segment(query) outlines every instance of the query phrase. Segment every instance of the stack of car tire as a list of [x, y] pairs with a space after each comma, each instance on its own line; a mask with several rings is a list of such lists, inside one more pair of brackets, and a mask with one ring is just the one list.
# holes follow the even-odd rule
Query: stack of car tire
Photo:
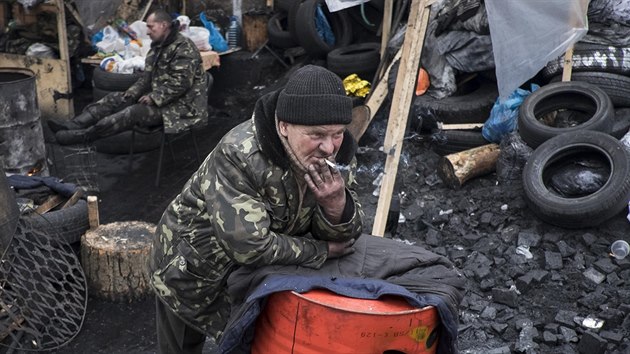
[[[518, 130], [523, 141], [535, 149], [523, 169], [523, 184], [525, 200], [535, 214], [544, 221], [563, 227], [572, 228], [592, 227], [608, 220], [626, 209], [630, 196], [630, 157], [629, 148], [619, 141], [630, 129], [630, 58], [625, 56], [629, 49], [611, 46], [578, 42], [574, 48], [571, 81], [561, 82], [564, 60], [560, 57], [548, 63], [540, 75], [550, 82], [529, 96], [519, 110]], [[573, 196], [565, 196], [557, 192], [550, 184], [550, 178], [558, 167], [568, 163], [579, 164], [599, 163], [605, 166], [606, 178], [601, 187], [591, 193]], [[573, 112], [574, 125], [559, 127], [545, 124], [543, 119], [551, 113], [559, 115], [564, 112]], [[587, 167], [581, 175], [574, 175], [575, 180], [592, 177]]]
[[[280, 0], [275, 2], [276, 11], [269, 20], [267, 28], [269, 43], [274, 47], [284, 49], [300, 47], [311, 57], [317, 59], [326, 59], [328, 69], [343, 78], [355, 72], [360, 78], [371, 81], [380, 61], [380, 43], [372, 42], [353, 43], [353, 23], [358, 23], [351, 20], [351, 16], [355, 11], [359, 11], [357, 7], [330, 13], [324, 0]], [[382, 18], [382, 0], [373, 0], [363, 5], [370, 9], [369, 18], [377, 19]], [[318, 12], [324, 16], [332, 34], [333, 40], [326, 40], [319, 34], [322, 30], [317, 23]], [[373, 31], [376, 23], [370, 23]]]

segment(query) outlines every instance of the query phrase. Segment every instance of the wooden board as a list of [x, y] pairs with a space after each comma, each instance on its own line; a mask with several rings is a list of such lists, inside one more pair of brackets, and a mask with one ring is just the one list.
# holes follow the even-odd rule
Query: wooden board
[[71, 93], [70, 74], [66, 61], [57, 59], [46, 59], [6, 53], [0, 53], [0, 65], [4, 68], [23, 68], [32, 70], [35, 73], [39, 107], [42, 117], [49, 118], [57, 118], [68, 119], [74, 116], [74, 111], [72, 99], [58, 95], [66, 95]]
[[377, 208], [372, 231], [373, 235], [380, 236], [384, 235], [385, 228], [400, 157], [402, 150], [402, 145], [413, 94], [415, 81], [419, 64], [430, 14], [430, 10], [427, 6], [427, 0], [412, 0], [405, 37], [403, 44], [399, 69], [392, 101], [383, 150], [387, 155]]
[[263, 13], [260, 14], [256, 13], [246, 13], [242, 15], [243, 42], [244, 46], [248, 51], [253, 52], [264, 45], [268, 41], [267, 28], [267, 24], [269, 17], [267, 14]]
[[[35, 72], [38, 97], [38, 104], [43, 118], [57, 118], [68, 119], [74, 116], [74, 110], [72, 96], [71, 77], [68, 48], [64, 4], [62, 0], [54, 0], [53, 2], [39, 5], [25, 16], [21, 21], [29, 21], [28, 16], [39, 11], [51, 12], [56, 14], [60, 57], [59, 59], [45, 59], [6, 53], [0, 53], [0, 67], [29, 69]], [[16, 3], [20, 7], [22, 6]]]

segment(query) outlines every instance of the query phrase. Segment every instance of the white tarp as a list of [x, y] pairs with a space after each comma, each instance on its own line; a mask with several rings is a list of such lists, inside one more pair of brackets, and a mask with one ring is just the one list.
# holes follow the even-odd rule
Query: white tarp
[[495, 61], [499, 92], [501, 99], [506, 98], [522, 84], [534, 76], [551, 60], [561, 55], [573, 44], [582, 38], [588, 32], [587, 16], [588, 0], [485, 0]]

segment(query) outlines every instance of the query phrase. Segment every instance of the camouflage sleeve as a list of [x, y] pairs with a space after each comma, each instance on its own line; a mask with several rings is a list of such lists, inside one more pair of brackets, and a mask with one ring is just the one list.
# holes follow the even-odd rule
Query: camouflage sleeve
[[199, 56], [195, 51], [197, 50], [188, 45], [182, 45], [177, 48], [174, 58], [168, 62], [168, 76], [154, 78], [160, 85], [154, 85], [152, 91], [149, 95], [155, 103], [157, 107], [162, 107], [173, 101], [187, 92], [193, 85], [195, 72], [201, 64], [201, 60]]
[[319, 269], [327, 257], [327, 243], [307, 237], [295, 237], [285, 234], [273, 232], [271, 228], [271, 217], [266, 210], [264, 197], [259, 193], [255, 175], [243, 154], [235, 151], [228, 145], [219, 145], [214, 152], [215, 158], [208, 174], [208, 182], [202, 184], [202, 190], [213, 214], [212, 218], [217, 238], [227, 255], [237, 264], [252, 266], [275, 265], [299, 265]]
[[356, 194], [351, 188], [357, 183], [354, 177], [354, 172], [356, 169], [356, 159], [353, 159], [350, 171], [343, 173], [346, 185], [346, 209], [341, 223], [336, 225], [331, 224], [325, 216], [321, 208], [318, 208], [311, 225], [311, 231], [314, 237], [320, 240], [333, 241], [345, 241], [350, 239], [359, 237], [362, 232], [363, 211]]

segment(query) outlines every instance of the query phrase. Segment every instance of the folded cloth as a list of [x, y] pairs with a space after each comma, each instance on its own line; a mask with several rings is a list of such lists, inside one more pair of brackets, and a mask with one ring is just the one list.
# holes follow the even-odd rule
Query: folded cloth
[[344, 257], [328, 260], [319, 270], [295, 266], [268, 266], [255, 269], [241, 266], [228, 277], [228, 293], [232, 301], [231, 314], [219, 344], [219, 353], [247, 353], [252, 342], [255, 321], [267, 296], [279, 291], [291, 290], [302, 293], [315, 288], [324, 288], [341, 295], [358, 298], [375, 299], [386, 294], [402, 296], [412, 305], [420, 308], [429, 305], [436, 307], [444, 330], [440, 331], [437, 354], [448, 354], [457, 353], [458, 307], [464, 295], [466, 279], [452, 264], [448, 259], [419, 247], [389, 239], [367, 235], [362, 235], [354, 244], [355, 252]]
[[45, 185], [57, 193], [65, 197], [69, 198], [76, 192], [77, 188], [76, 184], [62, 182], [59, 178], [51, 176], [34, 176], [12, 175], [7, 177], [10, 186], [17, 190], [24, 189], [30, 189]]

